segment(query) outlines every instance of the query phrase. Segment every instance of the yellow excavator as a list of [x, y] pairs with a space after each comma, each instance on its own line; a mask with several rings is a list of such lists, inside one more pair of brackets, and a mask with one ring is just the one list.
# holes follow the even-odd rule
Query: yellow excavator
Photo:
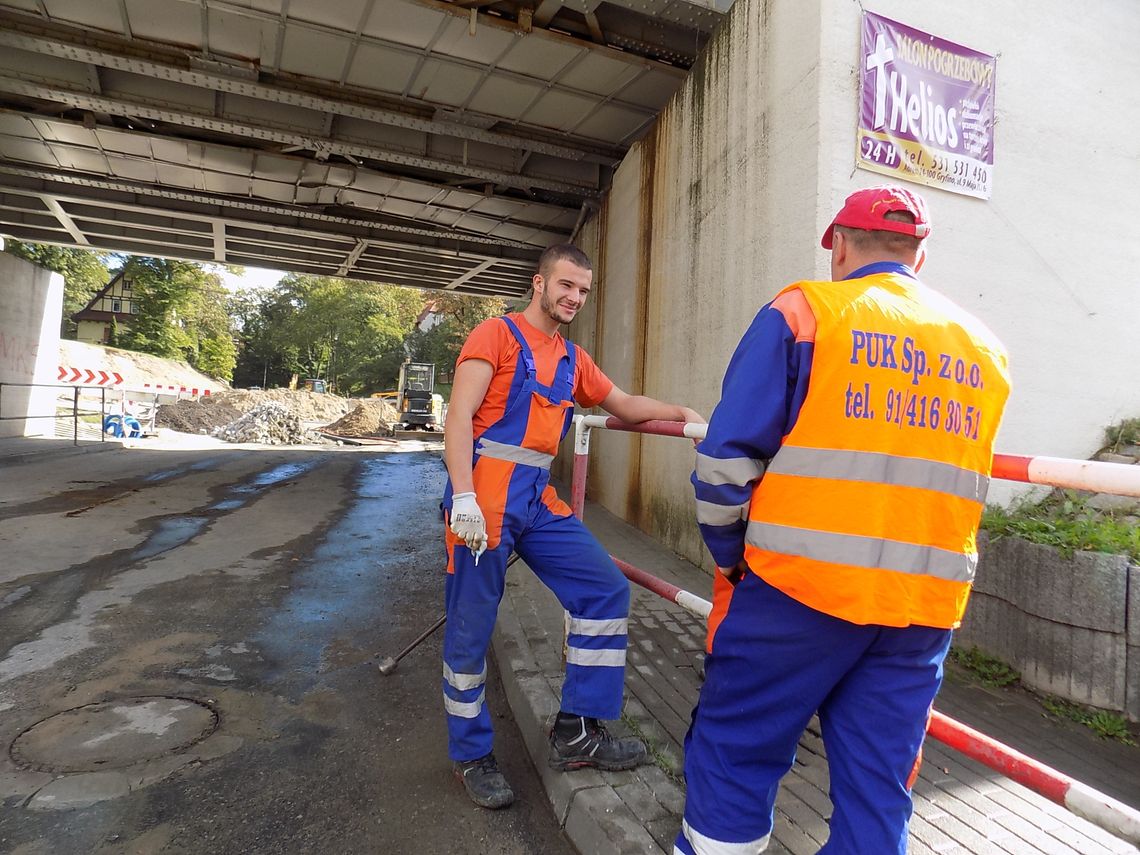
[[441, 429], [443, 421], [443, 397], [434, 392], [435, 365], [428, 363], [414, 363], [407, 361], [401, 365], [398, 384], [396, 405], [404, 429], [421, 429], [432, 431]]

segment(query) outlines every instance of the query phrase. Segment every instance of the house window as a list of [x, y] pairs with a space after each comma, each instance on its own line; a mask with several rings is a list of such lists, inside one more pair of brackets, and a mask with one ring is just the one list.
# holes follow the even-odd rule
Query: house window
[[106, 344], [111, 341], [111, 327], [106, 325], [103, 329], [102, 343]]
[[121, 304], [121, 300], [112, 300], [112, 312], [116, 313], [120, 313], [122, 311]]
[[139, 308], [137, 303], [131, 302], [130, 313], [133, 314], [139, 314]]
[[122, 287], [124, 291], [128, 291], [132, 290], [132, 286], [133, 284], [132, 280], [128, 279], [122, 279]]

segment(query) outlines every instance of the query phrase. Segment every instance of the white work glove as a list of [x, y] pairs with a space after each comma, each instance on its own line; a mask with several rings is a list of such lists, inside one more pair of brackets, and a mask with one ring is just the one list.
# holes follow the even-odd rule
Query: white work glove
[[486, 548], [488, 539], [484, 516], [476, 500], [476, 494], [472, 492], [454, 494], [450, 522], [451, 531], [464, 541], [473, 554], [476, 566], [479, 558]]

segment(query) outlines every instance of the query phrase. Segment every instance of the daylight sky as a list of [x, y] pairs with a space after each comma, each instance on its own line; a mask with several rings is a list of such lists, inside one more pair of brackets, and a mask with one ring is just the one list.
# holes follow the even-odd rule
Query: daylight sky
[[256, 268], [246, 266], [244, 276], [235, 276], [223, 268], [219, 269], [225, 287], [231, 291], [256, 290], [273, 287], [285, 274], [279, 271]]

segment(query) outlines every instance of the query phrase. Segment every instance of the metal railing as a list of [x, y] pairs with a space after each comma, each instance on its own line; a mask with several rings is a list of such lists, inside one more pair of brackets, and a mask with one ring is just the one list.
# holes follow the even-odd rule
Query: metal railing
[[[99, 442], [106, 441], [105, 419], [115, 413], [115, 399], [119, 400], [119, 414], [127, 415], [128, 395], [134, 395], [132, 402], [153, 399], [145, 405], [150, 408], [148, 416], [149, 429], [153, 431], [160, 394], [121, 389], [108, 390], [105, 386], [84, 386], [74, 385], [0, 382], [0, 421], [24, 421], [50, 419], [55, 420], [56, 430], [52, 432], [58, 436], [59, 420], [70, 421], [70, 437], [74, 445], [78, 445], [81, 437], [81, 427], [90, 429], [86, 438], [94, 440], [97, 432]], [[55, 412], [46, 414], [23, 413], [16, 415], [4, 415], [5, 390], [9, 390], [7, 400], [12, 400], [14, 388], [28, 390], [20, 405], [27, 407], [33, 389], [59, 389], [55, 397]], [[82, 422], [82, 416], [97, 416], [97, 423], [87, 425]]]
[[[933, 709], [927, 734], [1131, 843], [1140, 843], [1140, 812], [1129, 806], [1023, 754]], [[1140, 497], [1140, 466], [1053, 458], [994, 454], [992, 477], [1029, 483]], [[628, 424], [612, 417], [575, 415], [574, 461], [571, 488], [571, 509], [579, 519], [583, 518], [590, 433], [593, 428], [704, 440], [708, 425], [661, 421]], [[620, 570], [629, 580], [707, 620], [712, 603], [611, 555]]]

